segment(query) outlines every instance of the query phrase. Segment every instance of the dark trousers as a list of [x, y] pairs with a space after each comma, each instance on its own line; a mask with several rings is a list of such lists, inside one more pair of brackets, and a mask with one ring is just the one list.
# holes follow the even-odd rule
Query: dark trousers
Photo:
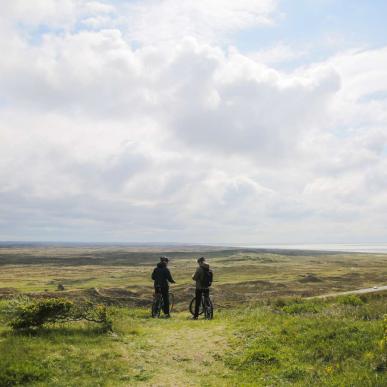
[[161, 293], [163, 298], [163, 310], [164, 314], [168, 314], [170, 313], [169, 294], [169, 287], [163, 287], [155, 286], [155, 292], [157, 293]]
[[205, 297], [209, 297], [209, 290], [208, 288], [202, 289], [198, 289], [198, 287], [195, 291], [195, 308], [194, 317], [198, 317], [199, 315], [199, 311], [200, 307], [203, 294]]

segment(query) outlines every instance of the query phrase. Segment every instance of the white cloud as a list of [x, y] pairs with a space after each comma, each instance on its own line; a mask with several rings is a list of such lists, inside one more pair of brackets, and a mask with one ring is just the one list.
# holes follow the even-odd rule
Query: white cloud
[[272, 14], [276, 9], [276, 0], [242, 0], [238, 1], [228, 0], [183, 0], [179, 1], [169, 0], [156, 1], [152, 0], [144, 1], [137, 1], [127, 6], [128, 14], [128, 29], [130, 38], [140, 42], [151, 44], [174, 41], [178, 38], [190, 36], [199, 40], [212, 41], [218, 41], [220, 37], [224, 38], [227, 34], [247, 28], [259, 25], [266, 25], [272, 22]]
[[[285, 74], [270, 67], [270, 60], [245, 55], [234, 48], [224, 49], [215, 40], [237, 30], [267, 22], [274, 8], [272, 1], [220, 2], [142, 2], [128, 8], [103, 2], [41, 2], [31, 11], [29, 2], [7, 2], [11, 22], [5, 27], [0, 47], [7, 52], [0, 62], [0, 238], [144, 240], [215, 242], [289, 242], [354, 241], [383, 238], [387, 225], [382, 213], [387, 209], [386, 181], [387, 159], [387, 103], [386, 48], [341, 53], [326, 61]], [[30, 38], [39, 23], [46, 22], [52, 13], [54, 26], [66, 26], [62, 32], [48, 30], [32, 43]], [[116, 10], [125, 9], [136, 21], [124, 28]], [[29, 25], [23, 30], [15, 27], [17, 19]], [[128, 34], [142, 43], [135, 50]], [[54, 18], [61, 6], [65, 10], [58, 20]], [[86, 28], [77, 29], [72, 26], [75, 20]], [[179, 15], [178, 23], [169, 22]]]
[[279, 42], [272, 47], [255, 52], [249, 53], [248, 56], [259, 63], [264, 63], [270, 65], [281, 63], [285, 63], [293, 60], [302, 58], [306, 53], [304, 50], [296, 50], [289, 45], [283, 42]]

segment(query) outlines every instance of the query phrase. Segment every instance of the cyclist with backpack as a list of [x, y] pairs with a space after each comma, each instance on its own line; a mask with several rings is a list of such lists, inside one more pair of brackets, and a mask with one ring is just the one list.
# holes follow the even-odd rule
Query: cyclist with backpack
[[157, 265], [153, 272], [151, 277], [154, 282], [155, 293], [161, 293], [163, 300], [163, 312], [166, 318], [170, 318], [169, 292], [169, 283], [175, 283], [167, 266], [169, 262], [169, 258], [163, 256], [160, 257], [160, 261]]
[[196, 282], [195, 299], [195, 307], [193, 319], [198, 319], [200, 306], [202, 300], [202, 296], [209, 298], [209, 288], [212, 284], [213, 274], [210, 268], [209, 264], [206, 263], [204, 257], [201, 257], [197, 260], [198, 266], [192, 278]]

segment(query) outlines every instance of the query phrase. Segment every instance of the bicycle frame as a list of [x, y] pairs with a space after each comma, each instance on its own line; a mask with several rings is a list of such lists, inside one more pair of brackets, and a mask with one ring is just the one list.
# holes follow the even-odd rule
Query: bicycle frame
[[[201, 315], [204, 313], [206, 319], [212, 319], [213, 317], [213, 304], [210, 296], [203, 293], [201, 296], [201, 299], [199, 311], [199, 315]], [[189, 307], [189, 309], [192, 315], [194, 315], [194, 306], [195, 308], [196, 297], [194, 297], [191, 301]]]
[[[161, 291], [155, 291], [154, 295], [154, 299], [152, 305], [152, 317], [159, 317], [164, 305], [164, 298]], [[173, 293], [168, 292], [169, 297], [169, 301], [170, 307], [169, 309], [171, 313], [172, 310], [174, 305], [174, 297]]]

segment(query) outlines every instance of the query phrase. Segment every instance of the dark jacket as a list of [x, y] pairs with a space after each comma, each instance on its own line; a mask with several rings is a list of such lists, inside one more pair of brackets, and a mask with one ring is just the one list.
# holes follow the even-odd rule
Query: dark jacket
[[205, 283], [205, 274], [206, 270], [208, 272], [210, 268], [210, 266], [206, 263], [204, 262], [200, 264], [195, 273], [192, 277], [193, 280], [196, 281], [196, 289], [203, 289], [208, 288]]
[[168, 268], [164, 264], [160, 262], [154, 270], [151, 277], [154, 282], [155, 287], [156, 286], [163, 287], [169, 287], [169, 283], [175, 283]]

